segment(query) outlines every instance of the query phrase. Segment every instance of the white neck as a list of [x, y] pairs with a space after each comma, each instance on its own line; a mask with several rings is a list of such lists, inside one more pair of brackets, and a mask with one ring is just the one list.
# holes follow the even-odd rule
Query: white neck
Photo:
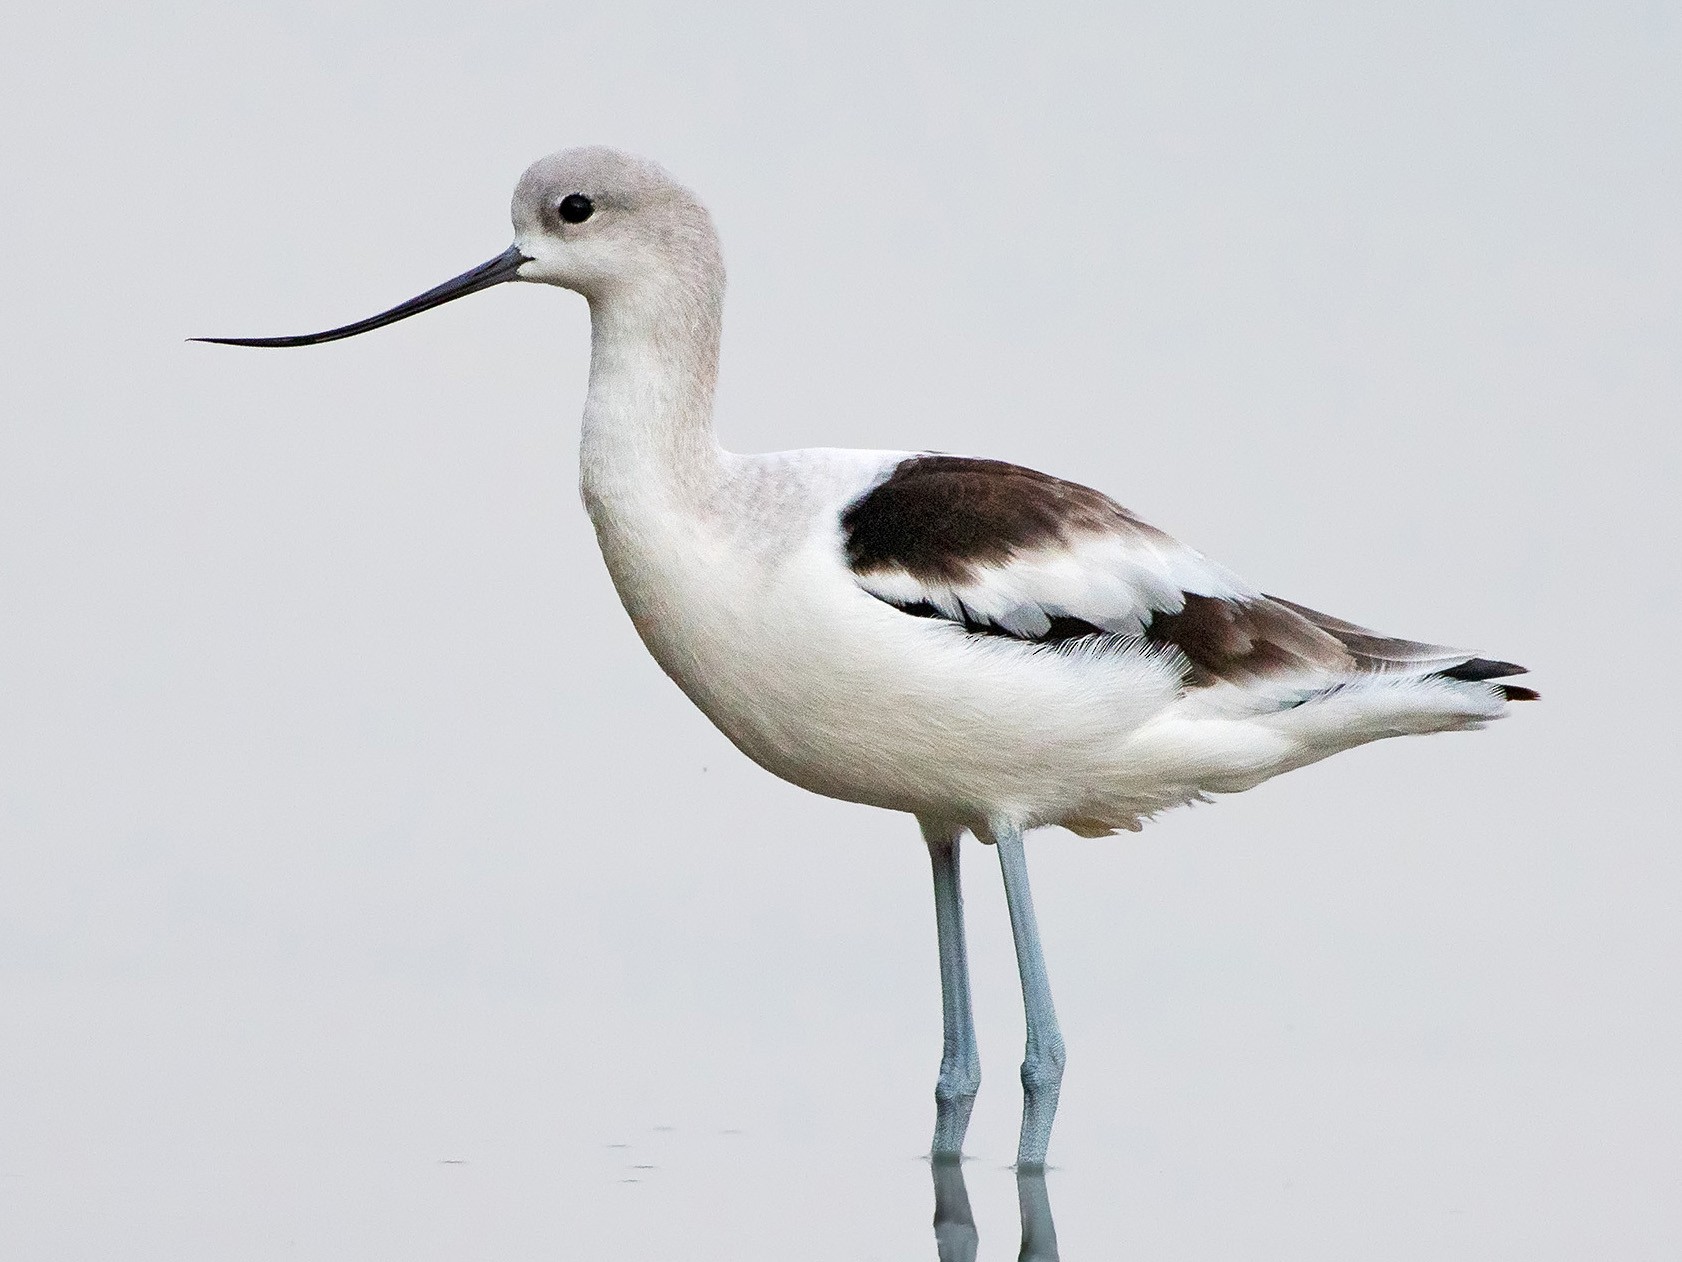
[[687, 275], [675, 271], [591, 294], [592, 358], [581, 436], [580, 475], [584, 499], [599, 532], [641, 503], [693, 509], [718, 484], [724, 454], [712, 430], [712, 407], [721, 332], [723, 281], [721, 269], [699, 269]]

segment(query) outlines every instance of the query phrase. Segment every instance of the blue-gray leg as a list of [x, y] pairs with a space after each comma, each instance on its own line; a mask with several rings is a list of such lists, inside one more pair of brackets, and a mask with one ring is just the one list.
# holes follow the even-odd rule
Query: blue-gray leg
[[1017, 1162], [1019, 1169], [1042, 1169], [1057, 1106], [1065, 1061], [1064, 1046], [1052, 1000], [1031, 896], [1021, 830], [1012, 824], [995, 822], [991, 830], [999, 852], [1024, 1000], [1026, 1024], [1026, 1049], [1021, 1074], [1024, 1090], [1024, 1107]]
[[973, 1023], [959, 871], [959, 842], [962, 830], [941, 822], [919, 820], [932, 861], [942, 995], [943, 1051], [936, 1091], [937, 1117], [931, 1155], [937, 1160], [955, 1160], [960, 1155], [980, 1081], [980, 1068]]

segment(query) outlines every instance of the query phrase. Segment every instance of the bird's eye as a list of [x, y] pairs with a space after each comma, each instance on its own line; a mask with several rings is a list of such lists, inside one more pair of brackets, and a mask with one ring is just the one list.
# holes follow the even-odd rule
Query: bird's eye
[[557, 208], [557, 213], [562, 220], [568, 223], [579, 223], [585, 221], [593, 214], [594, 206], [590, 198], [581, 194], [571, 194], [561, 200]]

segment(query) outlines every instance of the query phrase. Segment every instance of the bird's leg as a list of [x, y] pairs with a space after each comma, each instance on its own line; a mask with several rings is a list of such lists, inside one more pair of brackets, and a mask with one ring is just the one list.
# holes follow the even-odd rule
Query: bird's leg
[[1066, 1054], [1054, 1008], [1031, 897], [1021, 830], [1013, 824], [995, 822], [991, 830], [999, 853], [1024, 1000], [1026, 1024], [1026, 1049], [1021, 1074], [1024, 1090], [1024, 1107], [1018, 1154], [1018, 1169], [1042, 1169], [1059, 1096]]
[[958, 1159], [980, 1081], [980, 1068], [973, 1023], [959, 871], [959, 842], [962, 830], [942, 822], [919, 820], [932, 861], [942, 995], [943, 1051], [936, 1091], [937, 1117], [931, 1153], [937, 1161]]

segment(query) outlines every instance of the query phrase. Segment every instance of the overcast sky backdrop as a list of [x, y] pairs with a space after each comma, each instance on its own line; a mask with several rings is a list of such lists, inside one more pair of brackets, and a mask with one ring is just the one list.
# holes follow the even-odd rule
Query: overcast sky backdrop
[[[1671, 1259], [1682, 1236], [1682, 851], [1675, 811], [1682, 382], [1682, 10], [1675, 4], [1114, 5], [504, 3], [23, 4], [0, 19], [0, 361], [0, 1256], [23, 1259], [933, 1258], [926, 1152], [940, 1035], [928, 866], [911, 820], [802, 795], [737, 755], [647, 659], [614, 597], [573, 487], [589, 330], [581, 299], [510, 285], [365, 338], [284, 354], [185, 344], [185, 336], [300, 333], [373, 313], [505, 249], [509, 190], [532, 158], [572, 143], [611, 143], [658, 158], [713, 207], [732, 272], [718, 427], [732, 447], [927, 447], [1007, 458], [1094, 484], [1271, 591], [1382, 629], [1529, 663], [1545, 699], [1484, 733], [1375, 745], [1115, 840], [1036, 834], [1029, 855], [1070, 1059], [1049, 1184], [1065, 1258]], [[1020, 1008], [995, 862], [978, 846], [966, 855], [984, 1077], [968, 1172], [986, 1258], [1013, 1257]]]

